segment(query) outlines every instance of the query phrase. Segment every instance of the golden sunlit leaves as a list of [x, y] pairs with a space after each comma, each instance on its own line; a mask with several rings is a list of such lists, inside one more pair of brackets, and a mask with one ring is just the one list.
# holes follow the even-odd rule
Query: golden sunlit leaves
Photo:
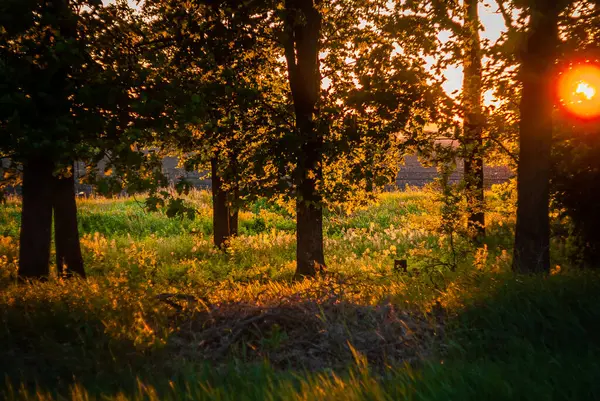
[[560, 101], [563, 107], [571, 114], [575, 117], [586, 120], [591, 119], [600, 118], [600, 80], [600, 67], [592, 64], [574, 66], [560, 75], [558, 83], [558, 92]]

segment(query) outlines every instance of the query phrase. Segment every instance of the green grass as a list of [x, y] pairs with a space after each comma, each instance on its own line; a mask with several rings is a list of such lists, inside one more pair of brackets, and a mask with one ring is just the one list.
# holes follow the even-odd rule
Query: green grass
[[[548, 277], [515, 277], [508, 271], [513, 218], [510, 207], [495, 193], [490, 194], [490, 232], [484, 249], [456, 239], [461, 256], [455, 273], [435, 264], [448, 260], [448, 238], [434, 228], [439, 221], [433, 194], [418, 191], [383, 195], [377, 204], [348, 216], [330, 211], [326, 217], [326, 255], [331, 275], [311, 282], [292, 283], [295, 249], [293, 217], [283, 207], [259, 201], [241, 212], [241, 236], [233, 241], [227, 254], [215, 251], [211, 245], [210, 198], [204, 193], [192, 195], [199, 211], [197, 220], [172, 220], [160, 213], [146, 214], [133, 199], [108, 200], [93, 199], [80, 202], [80, 225], [85, 262], [90, 278], [87, 282], [54, 280], [29, 286], [12, 285], [18, 252], [18, 202], [11, 200], [0, 208], [0, 372], [6, 379], [0, 386], [0, 398], [11, 400], [443, 400], [583, 400], [600, 399], [600, 277], [594, 272], [581, 272], [565, 266], [559, 254], [553, 257], [564, 267]], [[178, 300], [182, 311], [160, 300], [164, 293], [185, 294], [195, 301]], [[392, 270], [394, 258], [408, 258], [410, 274], [398, 274]], [[271, 312], [272, 319], [252, 320], [253, 313]]]

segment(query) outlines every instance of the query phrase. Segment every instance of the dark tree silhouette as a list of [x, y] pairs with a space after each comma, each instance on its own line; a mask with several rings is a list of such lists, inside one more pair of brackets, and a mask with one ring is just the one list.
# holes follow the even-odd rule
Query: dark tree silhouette
[[554, 83], [552, 78], [558, 43], [558, 16], [560, 11], [559, 2], [536, 0], [531, 3], [530, 17], [526, 40], [520, 56], [521, 62], [520, 78], [522, 83], [522, 94], [520, 106], [520, 131], [519, 136], [520, 144], [517, 183], [518, 201], [513, 266], [513, 270], [520, 273], [548, 272], [550, 268], [549, 251], [549, 185], [551, 161], [553, 96]]
[[236, 235], [238, 230], [238, 210], [234, 209], [229, 206], [228, 193], [223, 187], [222, 178], [219, 176], [218, 169], [219, 160], [215, 157], [211, 159], [211, 176], [212, 188], [213, 210], [213, 220], [214, 242], [215, 246], [222, 249], [226, 244], [227, 240]]
[[464, 123], [464, 133], [463, 144], [465, 148], [464, 163], [464, 175], [468, 208], [468, 227], [479, 237], [485, 235], [483, 148], [482, 132], [483, 128], [482, 99], [482, 58], [479, 31], [480, 23], [478, 13], [478, 0], [464, 0], [464, 27], [465, 33], [463, 66], [464, 70], [463, 91]]
[[55, 244], [56, 252], [56, 264], [58, 273], [66, 275], [67, 277], [76, 274], [84, 278], [86, 277], [84, 268], [84, 264], [80, 246], [78, 226], [77, 221], [77, 209], [75, 191], [75, 182], [74, 169], [72, 169], [70, 175], [62, 177], [53, 177], [52, 184], [52, 203], [54, 215]]
[[31, 158], [24, 163], [23, 172], [23, 180], [19, 262], [19, 277], [23, 279], [40, 278], [47, 278], [49, 274], [49, 266], [52, 220], [52, 163], [45, 159], [39, 157]]
[[316, 106], [319, 96], [321, 81], [319, 66], [319, 44], [321, 28], [321, 16], [316, 8], [313, 0], [286, 0], [285, 5], [287, 15], [285, 23], [286, 39], [284, 44], [290, 85], [294, 107], [299, 147], [297, 154], [297, 168], [295, 173], [297, 226], [297, 265], [296, 276], [314, 276], [317, 270], [325, 265], [323, 246], [323, 212], [321, 195], [317, 192], [316, 184], [322, 175], [322, 154], [323, 138], [315, 124], [318, 111]]

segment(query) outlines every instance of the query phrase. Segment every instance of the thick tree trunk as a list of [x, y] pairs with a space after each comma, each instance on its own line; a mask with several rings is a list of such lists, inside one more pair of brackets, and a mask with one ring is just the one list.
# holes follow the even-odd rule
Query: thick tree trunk
[[287, 14], [285, 52], [289, 79], [294, 105], [299, 147], [297, 151], [297, 168], [295, 174], [297, 225], [297, 262], [296, 277], [313, 276], [325, 266], [323, 247], [323, 219], [322, 200], [317, 188], [317, 183], [322, 177], [322, 150], [323, 138], [314, 123], [319, 113], [316, 106], [319, 98], [321, 81], [319, 67], [319, 41], [321, 33], [321, 17], [312, 0], [285, 0], [285, 8]]
[[465, 148], [464, 163], [464, 176], [468, 210], [468, 227], [475, 237], [483, 237], [485, 233], [485, 213], [483, 157], [483, 150], [482, 131], [483, 125], [482, 100], [482, 68], [480, 40], [479, 33], [478, 0], [465, 0], [464, 4], [465, 54], [463, 61], [464, 73], [463, 87], [464, 125], [464, 135], [463, 144]]
[[237, 210], [233, 210], [229, 207], [228, 200], [228, 193], [223, 188], [221, 178], [218, 173], [218, 158], [214, 156], [211, 161], [212, 199], [213, 197], [213, 227], [214, 243], [217, 248], [222, 249], [226, 246], [227, 241], [238, 232], [238, 214]]
[[[57, 270], [61, 274], [65, 268], [67, 274], [75, 273], [85, 277], [77, 227], [77, 213], [74, 188], [74, 177], [61, 179], [53, 176], [54, 163], [41, 157], [29, 160], [25, 163], [23, 175], [23, 195], [19, 277], [24, 278], [47, 278], [49, 274], [49, 261], [51, 240], [52, 214], [54, 209]], [[71, 67], [64, 65], [52, 75], [48, 94], [56, 99], [54, 112], [57, 116], [69, 114], [68, 102], [64, 101], [70, 94], [68, 79]], [[63, 39], [74, 39], [77, 35], [76, 19], [72, 17], [71, 0], [50, 0], [47, 5], [55, 16], [58, 30]]]
[[317, 189], [317, 180], [322, 179], [321, 156], [322, 138], [317, 134], [312, 121], [301, 114], [297, 119], [300, 134], [305, 138], [300, 150], [297, 190], [296, 215], [297, 221], [297, 248], [296, 257], [297, 265], [296, 278], [315, 276], [318, 271], [324, 270], [325, 266], [323, 238], [323, 218], [322, 199]]
[[84, 278], [86, 278], [80, 244], [77, 222], [77, 210], [75, 192], [75, 183], [74, 176], [72, 173], [70, 177], [53, 177], [53, 195], [52, 199], [53, 205], [57, 273], [60, 275], [72, 276], [76, 274]]
[[[304, 199], [298, 201], [296, 206], [297, 220], [297, 249], [296, 258], [297, 262], [296, 277], [314, 276], [318, 271], [322, 271], [325, 266], [323, 243], [323, 212], [320, 197], [313, 196], [313, 202]], [[307, 180], [303, 182], [304, 187], [300, 192], [305, 194], [307, 197], [315, 194], [314, 181]]]
[[549, 194], [550, 162], [552, 138], [553, 86], [552, 72], [556, 57], [556, 51], [558, 40], [558, 6], [553, 2], [537, 2], [537, 7], [532, 7], [529, 25], [528, 36], [522, 56], [521, 66], [522, 94], [520, 109], [520, 144], [517, 183], [518, 198], [513, 270], [520, 273], [548, 272], [550, 268], [549, 251]]
[[21, 225], [20, 238], [19, 267], [18, 274], [20, 279], [47, 279], [49, 275], [49, 266], [51, 239], [52, 215], [52, 183], [53, 163], [38, 157], [27, 161], [24, 165], [23, 172]]

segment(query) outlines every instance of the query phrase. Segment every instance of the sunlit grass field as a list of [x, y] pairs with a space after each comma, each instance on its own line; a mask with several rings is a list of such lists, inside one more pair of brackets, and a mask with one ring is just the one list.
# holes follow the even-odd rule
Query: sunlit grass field
[[[327, 272], [317, 279], [294, 283], [295, 223], [288, 205], [257, 201], [240, 212], [240, 233], [223, 253], [212, 246], [211, 200], [208, 192], [194, 192], [190, 196], [198, 211], [197, 219], [168, 219], [164, 214], [144, 212], [141, 198], [80, 200], [79, 207], [82, 244], [89, 279], [85, 281], [55, 279], [28, 287], [14, 284], [18, 255], [19, 201], [11, 198], [0, 210], [0, 372], [4, 375], [0, 398], [48, 400], [193, 400], [408, 400], [600, 399], [600, 280], [594, 272], [582, 272], [570, 266], [565, 255], [569, 242], [554, 240], [554, 269], [549, 277], [514, 277], [510, 272], [514, 201], [507, 185], [488, 192], [488, 236], [483, 243], [472, 244], [457, 230], [441, 230], [443, 205], [434, 190], [411, 190], [382, 194], [374, 204], [349, 214], [342, 210], [329, 210], [325, 220]], [[407, 259], [408, 272], [394, 270], [395, 259]]]

